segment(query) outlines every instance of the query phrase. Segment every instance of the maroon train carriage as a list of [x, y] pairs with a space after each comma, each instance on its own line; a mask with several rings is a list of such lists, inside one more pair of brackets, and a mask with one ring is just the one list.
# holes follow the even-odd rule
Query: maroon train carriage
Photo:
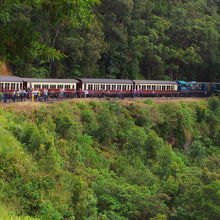
[[2, 91], [6, 92], [10, 94], [11, 93], [15, 90], [18, 90], [23, 88], [23, 81], [20, 77], [12, 76], [0, 76], [0, 91]]
[[76, 96], [76, 93], [77, 85], [79, 82], [78, 80], [74, 79], [58, 79], [40, 78], [22, 78], [23, 80], [23, 89], [37, 90], [41, 91], [41, 93], [46, 89], [48, 89], [50, 96], [52, 96], [56, 97], [59, 95], [60, 91], [65, 91], [65, 97], [68, 98], [72, 98]]
[[88, 91], [88, 96], [92, 97], [109, 96], [123, 96], [123, 97], [132, 95], [133, 86], [133, 81], [125, 79], [108, 79], [88, 78], [78, 78], [79, 82], [78, 87], [79, 91]]
[[134, 87], [136, 91], [143, 94], [143, 96], [149, 96], [147, 97], [154, 96], [175, 96], [179, 95], [178, 89], [178, 85], [176, 81], [166, 81], [148, 80], [133, 80], [134, 84]]

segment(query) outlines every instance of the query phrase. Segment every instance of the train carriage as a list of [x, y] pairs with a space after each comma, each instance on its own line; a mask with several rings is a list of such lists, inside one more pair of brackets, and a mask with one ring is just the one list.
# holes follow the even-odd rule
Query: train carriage
[[164, 96], [173, 94], [177, 94], [178, 88], [177, 82], [175, 81], [166, 81], [148, 80], [133, 80], [134, 84], [134, 88], [138, 91], [140, 91], [141, 90], [144, 96], [151, 96], [156, 94], [159, 95], [164, 95]]
[[12, 76], [0, 76], [0, 90], [3, 91], [10, 92], [16, 90], [22, 89], [23, 87], [23, 81], [20, 77]]
[[92, 92], [96, 96], [100, 94], [111, 95], [120, 95], [118, 94], [125, 95], [130, 95], [132, 90], [133, 90], [133, 81], [124, 79], [108, 79], [88, 78], [79, 78], [79, 89], [88, 91], [91, 96]]
[[58, 79], [40, 78], [22, 78], [23, 82], [24, 82], [23, 85], [24, 89], [28, 89], [26, 88], [33, 89], [40, 89], [38, 90], [47, 89], [57, 91], [61, 89], [70, 90], [76, 90], [77, 86], [78, 80], [74, 79]]

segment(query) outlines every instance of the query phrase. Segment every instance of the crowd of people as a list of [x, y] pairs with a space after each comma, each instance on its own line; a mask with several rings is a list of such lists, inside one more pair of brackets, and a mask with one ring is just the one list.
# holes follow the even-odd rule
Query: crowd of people
[[[82, 98], [93, 97], [102, 98], [110, 96], [112, 96], [111, 91], [107, 91], [103, 90], [104, 91], [83, 90], [79, 89], [80, 90], [69, 90], [67, 91], [63, 89], [57, 90], [51, 90], [45, 89], [41, 90], [37, 89], [19, 89], [21, 90], [16, 90], [8, 92], [6, 91], [0, 91], [0, 102], [6, 103], [15, 102], [31, 101], [34, 102], [42, 102], [42, 101], [46, 102], [50, 100], [52, 101], [58, 99], [56, 100], [60, 100], [68, 98]], [[142, 94], [143, 95], [141, 90], [134, 90], [129, 94], [135, 97], [142, 97]], [[113, 94], [115, 96], [113, 97], [124, 98], [125, 94], [121, 91], [118, 91]]]
[[32, 101], [47, 101], [49, 96], [49, 92], [48, 89], [45, 89], [42, 91], [35, 89], [33, 90], [29, 89], [23, 90], [25, 89], [21, 89], [19, 90], [15, 90], [11, 92], [4, 91], [0, 91], [0, 101], [5, 103], [12, 102]]

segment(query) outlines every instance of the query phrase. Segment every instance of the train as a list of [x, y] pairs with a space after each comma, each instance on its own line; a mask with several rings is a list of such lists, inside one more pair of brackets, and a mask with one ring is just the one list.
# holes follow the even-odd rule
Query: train
[[194, 81], [190, 82], [182, 81], [149, 80], [140, 80], [118, 79], [85, 78], [63, 79], [37, 78], [24, 78], [16, 76], [0, 76], [0, 91], [9, 94], [13, 93], [14, 91], [25, 90], [30, 90], [28, 91], [37, 90], [43, 92], [44, 90], [48, 90], [50, 94], [56, 95], [62, 90], [68, 96], [79, 94], [80, 95], [86, 91], [86, 95], [95, 97], [100, 95], [113, 96], [117, 96], [119, 95], [124, 97], [135, 96], [151, 97], [158, 96], [168, 97], [172, 96], [197, 97], [203, 97], [210, 96], [214, 94], [218, 94], [220, 91], [220, 83], [216, 82], [198, 82]]

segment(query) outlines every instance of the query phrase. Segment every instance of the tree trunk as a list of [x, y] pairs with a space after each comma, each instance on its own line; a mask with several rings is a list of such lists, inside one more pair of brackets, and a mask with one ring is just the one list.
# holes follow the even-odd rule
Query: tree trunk
[[[53, 40], [52, 48], [55, 48], [56, 41], [59, 34], [59, 28], [57, 28], [55, 36]], [[50, 64], [48, 76], [49, 78], [51, 75], [52, 67], [54, 63], [54, 57], [51, 61], [50, 59]]]

